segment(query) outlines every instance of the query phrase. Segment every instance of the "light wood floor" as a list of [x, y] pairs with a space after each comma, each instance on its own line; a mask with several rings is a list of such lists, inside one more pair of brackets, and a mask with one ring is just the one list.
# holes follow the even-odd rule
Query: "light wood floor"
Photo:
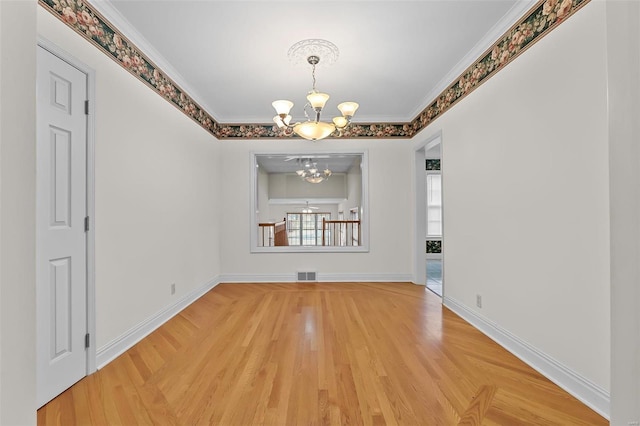
[[404, 283], [328, 284], [221, 284], [103, 369], [79, 382], [38, 411], [38, 424], [55, 425], [93, 424], [100, 425], [172, 424], [187, 425], [396, 425], [600, 425], [608, 422], [440, 305], [440, 299], [422, 287]]

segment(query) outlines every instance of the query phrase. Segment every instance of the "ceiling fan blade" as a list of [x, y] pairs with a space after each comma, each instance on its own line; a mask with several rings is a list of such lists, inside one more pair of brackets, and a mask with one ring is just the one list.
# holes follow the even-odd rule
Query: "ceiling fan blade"
[[294, 160], [305, 160], [322, 159], [331, 158], [331, 156], [329, 155], [305, 155], [303, 156], [287, 156], [284, 160], [284, 162], [286, 162]]
[[307, 203], [306, 201], [306, 205], [302, 207], [302, 210], [316, 210], [320, 208], [315, 206], [310, 206], [308, 201]]

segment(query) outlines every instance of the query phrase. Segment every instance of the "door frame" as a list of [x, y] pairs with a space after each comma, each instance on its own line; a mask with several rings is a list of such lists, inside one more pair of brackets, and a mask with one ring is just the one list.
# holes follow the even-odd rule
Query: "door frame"
[[[426, 157], [425, 152], [438, 144], [442, 145], [442, 131], [440, 130], [418, 143], [414, 147], [414, 169], [415, 177], [414, 182], [415, 188], [414, 211], [414, 262], [413, 283], [421, 285], [426, 285], [426, 262], [427, 260], [425, 244], [426, 238], [426, 222], [427, 218], [426, 197], [426, 168], [425, 163]], [[444, 294], [444, 267], [443, 269], [443, 296]], [[444, 266], [444, 253], [442, 253], [442, 261]], [[444, 235], [444, 216], [443, 218], [443, 237]], [[441, 154], [441, 164], [442, 162], [442, 152]]]
[[95, 70], [86, 64], [48, 40], [38, 35], [37, 40], [37, 45], [82, 72], [87, 76], [87, 97], [89, 104], [87, 119], [86, 182], [86, 214], [89, 218], [89, 229], [86, 235], [86, 282], [87, 332], [90, 336], [89, 346], [86, 351], [86, 376], [96, 372], [96, 340], [95, 299]]

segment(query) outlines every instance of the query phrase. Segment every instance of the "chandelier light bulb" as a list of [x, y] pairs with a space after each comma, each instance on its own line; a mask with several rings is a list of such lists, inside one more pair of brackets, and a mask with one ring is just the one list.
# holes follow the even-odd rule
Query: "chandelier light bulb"
[[307, 101], [311, 104], [312, 108], [316, 111], [322, 110], [330, 97], [328, 94], [323, 93], [315, 91], [311, 91], [307, 96]]
[[341, 129], [345, 127], [349, 124], [349, 122], [345, 117], [341, 116], [337, 116], [333, 118], [333, 122], [338, 129]]
[[294, 104], [290, 101], [286, 100], [277, 100], [273, 102], [272, 101], [272, 105], [275, 109], [278, 115], [279, 116], [284, 119], [289, 113]]
[[355, 102], [343, 102], [337, 106], [340, 111], [345, 118], [350, 119], [355, 113], [359, 106], [359, 104]]

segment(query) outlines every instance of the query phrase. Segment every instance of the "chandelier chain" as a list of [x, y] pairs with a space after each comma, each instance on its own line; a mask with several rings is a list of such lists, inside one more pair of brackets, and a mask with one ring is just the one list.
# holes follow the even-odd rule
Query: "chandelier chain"
[[313, 79], [312, 89], [315, 93], [316, 90], [316, 78], [315, 73], [316, 65], [314, 64], [312, 64], [312, 81]]

